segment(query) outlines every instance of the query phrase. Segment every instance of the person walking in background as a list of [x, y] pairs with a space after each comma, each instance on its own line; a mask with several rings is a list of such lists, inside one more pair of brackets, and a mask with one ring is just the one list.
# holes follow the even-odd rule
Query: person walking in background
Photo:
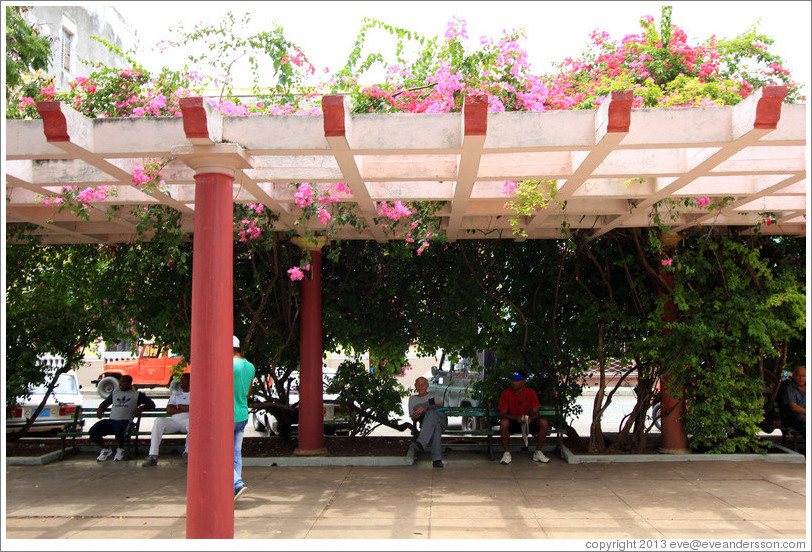
[[241, 355], [239, 339], [233, 335], [233, 354], [234, 408], [234, 498], [235, 502], [247, 489], [241, 478], [242, 460], [241, 449], [245, 428], [249, 419], [248, 398], [251, 392], [251, 386], [255, 376], [255, 367]]
[[[154, 423], [151, 435], [149, 454], [141, 466], [147, 467], [157, 465], [161, 440], [164, 433], [188, 433], [189, 422], [190, 380], [190, 373], [183, 373], [180, 379], [180, 390], [176, 391], [170, 396], [166, 409], [167, 417], [157, 418]], [[188, 462], [188, 438], [187, 436], [183, 457], [184, 462]]]

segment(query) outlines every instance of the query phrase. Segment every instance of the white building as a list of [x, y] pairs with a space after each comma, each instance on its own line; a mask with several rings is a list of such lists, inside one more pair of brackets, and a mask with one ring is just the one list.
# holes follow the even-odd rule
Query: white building
[[134, 29], [113, 6], [106, 6], [91, 4], [86, 6], [31, 6], [25, 15], [26, 20], [38, 28], [42, 34], [51, 37], [53, 54], [52, 63], [46, 72], [48, 76], [53, 77], [57, 89], [67, 89], [70, 82], [79, 76], [86, 76], [93, 70], [89, 62], [101, 62], [108, 66], [116, 68], [123, 68], [127, 65], [123, 57], [111, 51], [103, 44], [90, 37], [97, 36], [124, 51], [136, 47], [137, 35]]

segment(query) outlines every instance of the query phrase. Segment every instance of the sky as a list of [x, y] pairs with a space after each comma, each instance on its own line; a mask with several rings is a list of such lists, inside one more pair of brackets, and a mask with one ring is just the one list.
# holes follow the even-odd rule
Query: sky
[[[810, 53], [812, 49], [812, 1], [739, 2], [693, 1], [658, 2], [650, 1], [621, 2], [475, 1], [325, 2], [321, 1], [303, 2], [169, 2], [124, 2], [112, 3], [136, 30], [142, 49], [172, 36], [169, 31], [181, 21], [188, 30], [197, 22], [213, 23], [221, 20], [227, 9], [236, 14], [251, 12], [251, 31], [268, 30], [276, 23], [284, 28], [286, 38], [299, 45], [317, 69], [329, 68], [331, 74], [340, 68], [350, 52], [364, 17], [371, 17], [430, 37], [443, 35], [453, 16], [465, 19], [472, 47], [477, 46], [479, 37], [499, 38], [503, 31], [524, 28], [527, 38], [520, 43], [528, 52], [528, 59], [537, 74], [553, 73], [553, 63], [581, 54], [588, 45], [591, 31], [599, 29], [608, 31], [613, 40], [620, 41], [625, 35], [640, 33], [639, 18], [651, 14], [658, 22], [662, 5], [673, 5], [672, 22], [685, 30], [692, 45], [713, 36], [732, 38], [746, 31], [759, 20], [758, 30], [776, 40], [770, 50], [780, 55], [797, 82], [805, 84], [804, 91], [808, 96], [810, 89]], [[155, 69], [171, 60], [183, 65], [186, 56], [178, 54], [174, 57], [153, 55], [143, 62], [148, 69]]]

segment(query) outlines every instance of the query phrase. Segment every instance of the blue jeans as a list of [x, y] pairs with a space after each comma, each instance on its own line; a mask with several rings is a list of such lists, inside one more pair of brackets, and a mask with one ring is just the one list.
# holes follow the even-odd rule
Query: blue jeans
[[248, 420], [234, 423], [234, 487], [235, 491], [243, 487], [244, 484], [241, 478], [242, 460], [241, 450], [244, 433]]

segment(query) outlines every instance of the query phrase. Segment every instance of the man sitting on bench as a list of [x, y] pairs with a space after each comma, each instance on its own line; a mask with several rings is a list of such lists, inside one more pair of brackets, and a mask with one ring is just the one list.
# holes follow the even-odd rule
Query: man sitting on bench
[[528, 425], [529, 432], [537, 434], [537, 448], [532, 457], [532, 461], [546, 463], [550, 461], [542, 452], [542, 447], [545, 440], [549, 424], [546, 418], [540, 417], [539, 413], [540, 403], [536, 393], [533, 389], [525, 387], [526, 378], [521, 372], [514, 372], [511, 376], [511, 386], [501, 393], [499, 404], [500, 418], [500, 433], [501, 441], [504, 452], [500, 464], [507, 465], [513, 461], [509, 450], [510, 433], [521, 433], [523, 423]]
[[[89, 440], [101, 448], [97, 461], [102, 462], [107, 460], [113, 455], [113, 451], [105, 445], [103, 437], [108, 434], [114, 433], [118, 446], [114, 460], [119, 461], [124, 460], [129, 426], [135, 416], [140, 416], [145, 409], [155, 408], [155, 403], [143, 393], [132, 388], [132, 377], [128, 375], [122, 375], [119, 382], [119, 389], [114, 390], [99, 406], [97, 410], [97, 416], [100, 420], [89, 429]], [[105, 411], [109, 406], [111, 410], [109, 419], [102, 419]]]
[[420, 431], [414, 445], [419, 452], [423, 452], [426, 448], [430, 448], [434, 468], [443, 468], [441, 449], [442, 432], [448, 427], [448, 419], [446, 414], [435, 409], [443, 407], [442, 398], [436, 391], [428, 392], [429, 382], [425, 377], [419, 377], [414, 381], [417, 394], [410, 397], [408, 405], [410, 417], [414, 422], [421, 421]]
[[[190, 382], [190, 373], [183, 373], [180, 379], [180, 390], [173, 392], [168, 401], [166, 409], [167, 416], [155, 419], [151, 435], [150, 447], [147, 458], [142, 464], [143, 468], [157, 465], [161, 440], [165, 432], [174, 433], [188, 433], [189, 420]], [[188, 436], [184, 451], [182, 455], [184, 462], [188, 462]]]
[[791, 414], [793, 422], [793, 427], [805, 436], [806, 430], [805, 404], [806, 372], [806, 366], [798, 366], [793, 370], [792, 381], [784, 386], [784, 392], [783, 401], [785, 406]]

